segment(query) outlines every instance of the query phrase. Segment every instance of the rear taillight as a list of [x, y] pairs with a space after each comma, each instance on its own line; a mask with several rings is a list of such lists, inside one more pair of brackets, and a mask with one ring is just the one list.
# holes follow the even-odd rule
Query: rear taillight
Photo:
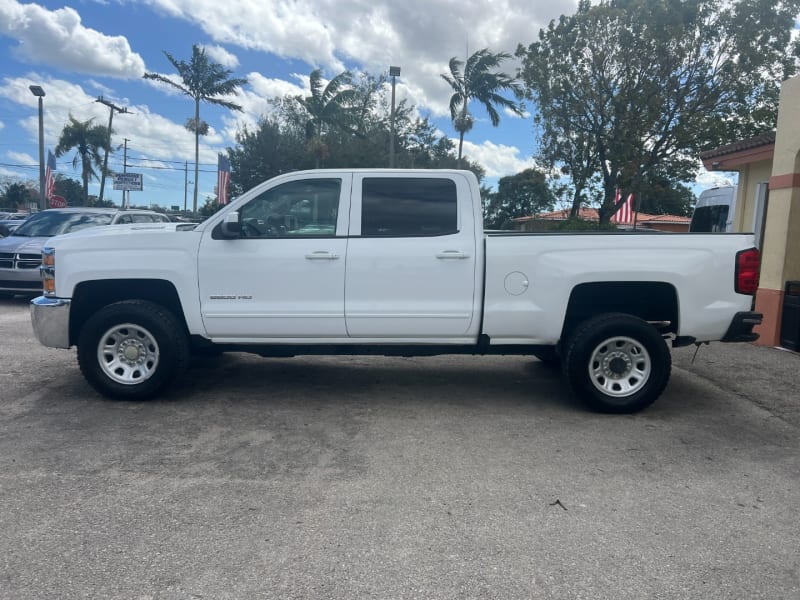
[[760, 268], [760, 254], [759, 250], [755, 248], [741, 251], [736, 254], [735, 289], [737, 293], [749, 295], [754, 295], [758, 289]]

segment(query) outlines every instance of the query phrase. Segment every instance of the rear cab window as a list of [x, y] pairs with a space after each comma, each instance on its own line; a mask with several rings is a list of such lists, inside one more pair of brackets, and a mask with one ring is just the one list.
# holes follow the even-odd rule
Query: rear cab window
[[365, 177], [362, 182], [361, 191], [361, 237], [417, 237], [442, 236], [458, 233], [458, 208], [456, 183], [452, 180], [445, 178], [370, 177]]

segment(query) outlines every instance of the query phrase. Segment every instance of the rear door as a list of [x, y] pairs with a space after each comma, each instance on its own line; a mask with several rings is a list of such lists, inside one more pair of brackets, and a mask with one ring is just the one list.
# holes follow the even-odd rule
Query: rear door
[[359, 338], [435, 338], [439, 340], [462, 338], [470, 334], [476, 303], [476, 229], [470, 199], [471, 190], [465, 177], [459, 175], [378, 173], [354, 174], [345, 291], [345, 311], [348, 336]]

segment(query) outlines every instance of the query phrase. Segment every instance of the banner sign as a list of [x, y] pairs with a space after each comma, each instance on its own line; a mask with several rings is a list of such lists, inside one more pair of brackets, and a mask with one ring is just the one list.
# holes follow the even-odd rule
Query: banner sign
[[143, 191], [143, 179], [141, 173], [132, 173], [128, 172], [123, 174], [117, 173], [114, 174], [114, 180], [113, 189], [116, 190], [139, 191]]

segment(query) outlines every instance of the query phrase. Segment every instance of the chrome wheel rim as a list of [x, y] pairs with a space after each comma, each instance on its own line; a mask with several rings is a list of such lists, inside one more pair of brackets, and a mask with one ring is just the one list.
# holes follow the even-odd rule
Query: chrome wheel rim
[[97, 353], [98, 362], [104, 374], [117, 383], [128, 385], [135, 385], [147, 380], [154, 374], [159, 362], [160, 353], [158, 344], [154, 336], [144, 327], [130, 323], [114, 325], [101, 337], [98, 344]]
[[652, 362], [649, 354], [643, 344], [630, 337], [619, 336], [605, 340], [596, 347], [592, 353], [588, 367], [590, 379], [594, 387], [605, 395], [620, 398], [631, 396], [643, 388], [649, 379], [652, 369]]

